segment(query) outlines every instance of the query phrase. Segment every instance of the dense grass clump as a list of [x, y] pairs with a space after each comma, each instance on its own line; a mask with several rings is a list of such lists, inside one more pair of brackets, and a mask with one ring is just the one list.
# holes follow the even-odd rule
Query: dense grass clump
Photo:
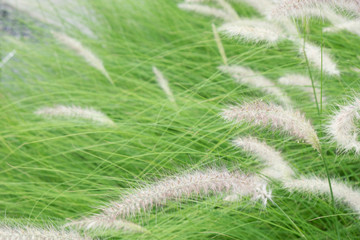
[[[359, 212], [337, 193], [330, 195], [330, 188], [309, 190], [293, 185], [302, 181], [328, 187], [328, 180], [336, 179], [334, 191], [338, 191], [345, 184], [351, 194], [360, 188], [360, 160], [354, 151], [342, 152], [326, 133], [331, 118], [339, 106], [359, 93], [360, 36], [344, 30], [340, 32], [323, 32], [324, 28], [334, 25], [326, 19], [291, 18], [297, 32], [283, 30], [282, 37], [271, 45], [261, 40], [254, 42], [238, 38], [228, 38], [215, 30], [224, 24], [224, 20], [180, 9], [178, 0], [97, 0], [79, 1], [74, 5], [57, 5], [56, 1], [33, 1], [37, 10], [27, 11], [6, 0], [0, 6], [7, 14], [0, 15], [0, 50], [2, 60], [13, 50], [15, 54], [0, 67], [0, 229], [20, 225], [42, 227], [51, 225], [59, 229], [71, 220], [83, 219], [101, 213], [100, 209], [132, 190], [187, 172], [200, 172], [207, 168], [220, 169], [263, 178], [272, 194], [266, 206], [246, 196], [233, 202], [224, 201], [224, 194], [190, 194], [184, 198], [175, 198], [141, 213], [134, 211], [125, 219], [142, 227], [145, 231], [135, 232], [112, 229], [97, 231], [79, 230], [80, 235], [103, 239], [357, 239], [360, 229]], [[232, 123], [224, 121], [221, 115], [223, 109], [261, 100], [273, 106], [282, 104], [284, 95], [291, 103], [287, 111], [299, 112], [311, 128], [312, 140], [282, 133], [269, 125], [264, 126], [247, 122]], [[282, 158], [291, 168], [292, 182], [288, 184], [265, 174], [263, 162], [233, 146], [233, 140], [245, 136], [252, 136], [280, 152]], [[206, 1], [195, 3], [231, 12], [230, 19], [257, 19], [265, 22], [265, 13], [243, 1]], [[328, 53], [340, 74], [331, 74], [324, 72], [326, 61], [317, 66], [308, 60], [304, 42], [316, 45], [322, 55]], [[233, 77], [221, 72], [220, 66], [239, 66], [257, 73], [252, 79], [234, 81]], [[310, 78], [311, 86], [290, 85], [279, 83], [278, 79], [294, 74]], [[80, 52], [56, 38], [56, 33], [73, 39], [89, 52]], [[54, 111], [61, 105], [65, 114], [37, 114], [42, 108]], [[265, 79], [268, 87], [250, 82], [255, 79]], [[353, 120], [353, 127], [359, 129], [359, 112]], [[301, 135], [296, 129], [296, 124], [290, 129]]]

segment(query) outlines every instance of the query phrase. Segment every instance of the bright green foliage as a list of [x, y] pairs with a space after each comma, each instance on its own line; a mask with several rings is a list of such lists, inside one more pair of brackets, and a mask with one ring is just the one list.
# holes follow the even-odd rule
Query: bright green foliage
[[[217, 70], [222, 61], [214, 39], [211, 24], [220, 25], [221, 21], [179, 10], [176, 1], [164, 0], [90, 0], [85, 6], [91, 8], [97, 21], [87, 16], [82, 17], [97, 38], [88, 37], [65, 22], [63, 30], [25, 18], [19, 19], [31, 32], [31, 36], [16, 38], [6, 32], [0, 36], [2, 56], [16, 48], [16, 56], [0, 70], [0, 218], [18, 221], [49, 222], [59, 227], [70, 218], [74, 219], [97, 212], [99, 207], [117, 198], [129, 188], [139, 187], [142, 183], [190, 169], [202, 169], [208, 166], [226, 166], [230, 169], [240, 169], [247, 173], [258, 173], [262, 167], [260, 163], [232, 146], [231, 140], [238, 136], [254, 135], [282, 152], [285, 159], [302, 175], [327, 177], [323, 161], [310, 145], [296, 142], [293, 138], [261, 128], [244, 124], [236, 128], [222, 120], [219, 114], [221, 109], [232, 103], [258, 99], [277, 102], [275, 96], [264, 96], [262, 91], [235, 83], [233, 79]], [[145, 227], [149, 232], [145, 234], [129, 234], [115, 231], [102, 234], [103, 239], [291, 239], [299, 238], [314, 239], [337, 239], [337, 231], [342, 239], [357, 239], [360, 229], [359, 217], [339, 201], [334, 210], [330, 197], [297, 192], [289, 194], [278, 182], [271, 182], [274, 203], [269, 203], [266, 209], [245, 199], [241, 202], [226, 203], [218, 195], [202, 199], [194, 197], [182, 202], [171, 202], [165, 207], [135, 216], [132, 221]], [[323, 76], [323, 91], [328, 99], [320, 116], [315, 104], [308, 95], [298, 89], [284, 87], [297, 108], [306, 114], [318, 132], [324, 157], [328, 165], [330, 176], [360, 188], [359, 157], [351, 152], [345, 155], [337, 154], [335, 145], [327, 143], [324, 132], [324, 126], [336, 103], [341, 103], [360, 90], [359, 74], [351, 69], [355, 67], [360, 68], [360, 37], [345, 32], [321, 34], [321, 28], [328, 22], [312, 21], [309, 27], [308, 39], [331, 50], [341, 72], [341, 77]], [[229, 63], [248, 66], [274, 81], [286, 73], [307, 73], [307, 65], [291, 41], [285, 40], [274, 46], [238, 42], [222, 38]], [[115, 122], [115, 127], [99, 126], [82, 120], [44, 119], [34, 114], [36, 108], [58, 104], [92, 107], [103, 112]], [[80, 57], [54, 39], [50, 30], [60, 30], [80, 41], [101, 59], [114, 82], [114, 86], [99, 72], [90, 66]], [[157, 66], [168, 80], [176, 101], [176, 106], [169, 101], [156, 82], [151, 66]], [[233, 4], [240, 17], [260, 16], [255, 10], [244, 4]], [[316, 80], [320, 82], [320, 71], [311, 69]]]

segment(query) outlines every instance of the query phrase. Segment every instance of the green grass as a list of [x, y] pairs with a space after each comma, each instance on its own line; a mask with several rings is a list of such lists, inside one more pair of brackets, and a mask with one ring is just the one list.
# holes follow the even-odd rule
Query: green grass
[[[0, 90], [0, 218], [4, 220], [28, 221], [40, 224], [47, 222], [60, 226], [69, 218], [76, 218], [98, 212], [97, 208], [117, 198], [129, 188], [139, 187], [142, 183], [190, 169], [201, 169], [207, 166], [225, 166], [231, 169], [240, 169], [247, 173], [256, 173], [264, 167], [256, 159], [233, 147], [230, 140], [237, 136], [250, 134], [264, 140], [282, 152], [284, 157], [300, 175], [327, 177], [324, 162], [311, 146], [267, 129], [244, 124], [236, 128], [224, 122], [219, 115], [222, 108], [232, 103], [262, 98], [268, 101], [278, 101], [272, 96], [263, 96], [262, 91], [237, 84], [229, 77], [218, 72], [217, 67], [222, 64], [211, 29], [212, 21], [218, 26], [222, 22], [179, 10], [175, 1], [163, 0], [122, 0], [93, 1], [87, 3], [97, 18], [97, 23], [83, 17], [98, 39], [91, 39], [64, 22], [63, 31], [82, 42], [102, 59], [114, 82], [115, 86], [73, 52], [54, 40], [50, 32], [53, 28], [25, 18], [19, 20], [31, 30], [31, 38], [17, 38], [5, 33], [0, 36], [2, 56], [16, 48], [17, 56], [1, 69]], [[266, 208], [245, 199], [236, 203], [225, 203], [220, 196], [187, 199], [181, 202], [170, 202], [166, 206], [135, 216], [132, 220], [150, 231], [146, 234], [130, 234], [119, 232], [107, 232], [102, 235], [103, 239], [335, 239], [357, 239], [360, 229], [359, 217], [340, 201], [334, 210], [330, 197], [287, 191], [277, 182], [272, 182], [273, 200]], [[342, 102], [360, 90], [359, 73], [352, 71], [350, 67], [360, 67], [360, 38], [345, 31], [321, 35], [321, 27], [329, 24], [313, 20], [310, 25], [309, 40], [330, 49], [341, 71], [341, 77], [323, 76], [323, 91], [327, 98], [322, 114], [318, 114], [316, 106], [306, 94], [294, 88], [284, 88], [299, 109], [311, 120], [320, 135], [323, 153], [331, 177], [345, 181], [353, 186], [360, 187], [359, 157], [351, 153], [339, 155], [334, 144], [328, 144], [323, 128], [336, 104]], [[285, 41], [271, 47], [260, 44], [252, 44], [222, 39], [230, 63], [248, 66], [274, 80], [286, 73], [307, 73], [307, 65], [292, 42]], [[39, 107], [57, 104], [91, 106], [105, 113], [116, 122], [116, 127], [101, 127], [85, 121], [47, 120], [32, 113]], [[177, 107], [171, 104], [156, 83], [151, 68], [156, 65], [169, 80], [177, 102]], [[252, 8], [239, 4], [236, 9], [241, 17], [259, 16]], [[315, 79], [320, 81], [320, 71], [311, 69]]]

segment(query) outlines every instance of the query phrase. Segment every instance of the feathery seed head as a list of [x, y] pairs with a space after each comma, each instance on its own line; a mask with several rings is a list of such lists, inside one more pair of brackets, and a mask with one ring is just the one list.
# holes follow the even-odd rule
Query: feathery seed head
[[[120, 201], [114, 201], [108, 207], [104, 208], [102, 213], [94, 216], [77, 221], [71, 222], [66, 226], [75, 226], [86, 229], [109, 228], [119, 228], [129, 230], [145, 231], [141, 227], [117, 218], [136, 214], [136, 213], [149, 210], [155, 206], [163, 205], [170, 200], [178, 200], [184, 197], [189, 197], [195, 195], [203, 196], [212, 193], [229, 193], [237, 199], [243, 196], [251, 196], [254, 201], [261, 200], [265, 206], [268, 199], [271, 198], [271, 191], [267, 190], [265, 181], [256, 176], [251, 176], [245, 175], [239, 172], [231, 172], [223, 170], [208, 169], [204, 171], [197, 171], [190, 173], [167, 178], [158, 182], [136, 190], [122, 197]], [[227, 197], [225, 200], [229, 200]]]
[[338, 69], [336, 64], [332, 59], [330, 55], [325, 51], [321, 52], [321, 48], [313, 44], [306, 42], [305, 47], [301, 46], [298, 51], [302, 54], [304, 54], [304, 49], [309, 62], [311, 63], [319, 69], [321, 69], [322, 68], [324, 72], [330, 75], [336, 75], [336, 76], [340, 75], [340, 71]]
[[259, 74], [253, 71], [249, 68], [244, 67], [235, 65], [230, 65], [232, 66], [219, 66], [218, 69], [223, 72], [229, 74], [236, 82], [249, 85], [260, 89], [265, 92], [269, 94], [272, 94], [278, 97], [281, 102], [287, 107], [291, 106], [291, 101], [278, 87], [277, 88], [273, 82]]
[[323, 32], [334, 32], [344, 30], [346, 30], [352, 33], [356, 34], [360, 36], [360, 20], [358, 19], [354, 20], [352, 20], [344, 22], [337, 24], [333, 25], [335, 26], [325, 28], [324, 27]]
[[103, 65], [102, 61], [89, 49], [84, 47], [79, 41], [75, 39], [70, 37], [64, 33], [52, 32], [55, 38], [60, 42], [66, 46], [85, 59], [87, 63], [102, 73], [108, 80], [111, 84], [114, 84], [110, 76], [107, 71]]
[[99, 123], [103, 125], [107, 125], [112, 126], [116, 124], [108, 117], [103, 113], [98, 111], [91, 108], [83, 108], [76, 106], [70, 106], [58, 105], [54, 107], [42, 107], [35, 111], [35, 114], [42, 116], [49, 117], [62, 117], [71, 119], [72, 118], [77, 118], [89, 120]]
[[279, 106], [272, 104], [268, 104], [261, 101], [257, 101], [252, 103], [245, 103], [241, 105], [237, 106], [231, 106], [228, 108], [223, 110], [222, 116], [226, 121], [230, 121], [236, 123], [246, 122], [251, 123], [255, 125], [262, 126], [271, 126], [275, 130], [280, 130], [287, 133], [312, 145], [314, 149], [320, 151], [320, 145], [318, 137], [313, 127], [303, 114], [298, 111], [286, 110]]
[[356, 127], [355, 121], [360, 119], [360, 98], [355, 98], [352, 103], [345, 106], [340, 106], [340, 109], [336, 112], [335, 112], [330, 121], [327, 127], [327, 131], [329, 135], [337, 144], [340, 149], [346, 152], [351, 150], [355, 150], [358, 155], [360, 152], [360, 142], [358, 139], [358, 131], [359, 131]]
[[231, 38], [235, 38], [249, 42], [254, 42], [256, 43], [261, 42], [265, 42], [270, 44], [274, 44], [284, 38], [282, 30], [275, 25], [269, 22], [260, 20], [252, 19], [242, 19], [235, 22], [226, 23], [219, 28], [219, 31]]
[[[318, 194], [330, 194], [328, 179], [321, 179], [317, 177], [301, 177], [300, 179], [296, 179], [289, 181], [284, 182], [285, 187], [291, 190], [298, 190]], [[360, 191], [349, 186], [334, 179], [332, 179], [331, 182], [334, 198], [339, 201], [342, 201], [349, 205], [353, 210], [360, 214]]]
[[245, 175], [239, 172], [230, 172], [226, 170], [221, 170], [209, 169], [204, 171], [197, 171], [183, 175], [179, 175], [174, 177], [170, 177], [153, 184], [144, 187], [122, 197], [120, 201], [115, 201], [108, 207], [103, 210], [106, 215], [115, 217], [120, 216], [124, 217], [139, 212], [148, 210], [155, 206], [163, 205], [170, 200], [177, 200], [183, 197], [189, 197], [193, 195], [206, 195], [210, 193], [221, 193], [228, 192], [242, 196], [249, 195], [253, 197], [253, 199], [264, 199], [263, 186], [266, 183], [257, 177]]
[[251, 137], [240, 137], [233, 140], [233, 144], [237, 147], [241, 148], [247, 152], [254, 155], [262, 161], [266, 163], [267, 167], [262, 170], [262, 174], [266, 176], [284, 181], [293, 177], [294, 173], [290, 166], [285, 161], [282, 157], [280, 152], [277, 151], [273, 148], [268, 145], [264, 142], [262, 142], [255, 138]]
[[147, 230], [141, 226], [123, 219], [113, 218], [112, 216], [108, 216], [103, 214], [98, 214], [93, 216], [77, 220], [72, 221], [64, 225], [66, 226], [63, 227], [73, 227], [77, 229], [92, 230], [100, 230], [115, 229], [122, 230], [128, 232], [143, 232], [141, 233], [147, 232]]
[[175, 102], [175, 99], [173, 94], [168, 84], [168, 80], [163, 76], [162, 72], [161, 72], [154, 66], [153, 65], [152, 69], [155, 75], [157, 81], [159, 85], [165, 93], [170, 101], [173, 102]]
[[[276, 6], [273, 10], [271, 15], [274, 17], [284, 16], [291, 17], [295, 16], [299, 16], [306, 17], [309, 12], [306, 10], [311, 9], [320, 9], [320, 11], [325, 7], [323, 6], [330, 7], [335, 7], [344, 10], [348, 10], [355, 13], [355, 14], [360, 15], [360, 0], [300, 0], [302, 1], [296, 0], [284, 0]], [[326, 13], [321, 15], [326, 16]]]
[[[280, 84], [292, 86], [298, 86], [306, 92], [308, 92], [314, 102], [315, 100], [315, 99], [313, 91], [311, 79], [309, 77], [297, 74], [288, 74], [278, 79], [278, 81]], [[324, 103], [326, 99], [319, 89], [317, 87], [315, 90], [317, 98], [317, 99], [321, 99], [320, 98], [322, 94], [322, 101]]]
[[33, 227], [16, 227], [4, 226], [0, 226], [0, 239], [7, 240], [23, 240], [27, 239], [46, 240], [50, 240], [48, 239], [55, 240], [89, 240], [92, 238], [80, 236], [77, 232], [61, 230], [61, 231], [51, 228], [46, 229], [42, 229]]

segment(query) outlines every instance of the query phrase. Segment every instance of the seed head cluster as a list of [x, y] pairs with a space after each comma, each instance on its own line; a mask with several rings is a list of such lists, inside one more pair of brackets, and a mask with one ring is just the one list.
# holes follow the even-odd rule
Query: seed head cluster
[[53, 228], [44, 229], [33, 227], [16, 227], [4, 226], [0, 226], [0, 240], [28, 240], [32, 239], [37, 240], [88, 240], [92, 239], [88, 237], [84, 237], [73, 231], [61, 230], [51, 229]]
[[263, 127], [270, 126], [274, 130], [280, 130], [287, 133], [312, 145], [314, 149], [320, 151], [320, 144], [315, 130], [308, 120], [299, 111], [287, 110], [275, 104], [268, 104], [262, 101], [251, 102], [236, 106], [232, 106], [223, 110], [222, 117], [227, 121], [238, 123], [245, 122]]
[[294, 172], [278, 151], [268, 145], [264, 142], [262, 142], [257, 139], [253, 137], [239, 137], [233, 140], [233, 144], [237, 147], [242, 148], [243, 150], [252, 154], [262, 161], [265, 162], [266, 166], [261, 173], [268, 177], [284, 181], [288, 180], [294, 176]]
[[250, 86], [255, 87], [261, 90], [266, 93], [274, 95], [286, 106], [291, 106], [291, 101], [282, 90], [275, 85], [272, 81], [266, 78], [259, 73], [255, 72], [249, 68], [236, 65], [231, 65], [229, 66], [222, 66], [218, 67], [219, 70], [230, 75], [236, 82], [249, 85]]
[[356, 153], [360, 153], [360, 143], [358, 137], [359, 137], [358, 133], [359, 131], [356, 126], [356, 121], [360, 120], [360, 98], [356, 98], [349, 104], [344, 106], [340, 106], [338, 111], [334, 113], [334, 114], [331, 118], [329, 123], [327, 127], [327, 132], [334, 142], [336, 142], [340, 149], [346, 152], [354, 149]]
[[84, 108], [77, 106], [70, 106], [58, 105], [54, 107], [42, 107], [35, 111], [35, 114], [46, 117], [62, 117], [70, 119], [77, 119], [75, 118], [90, 120], [94, 122], [99, 124], [113, 126], [114, 122], [108, 117], [103, 113], [92, 108]]

